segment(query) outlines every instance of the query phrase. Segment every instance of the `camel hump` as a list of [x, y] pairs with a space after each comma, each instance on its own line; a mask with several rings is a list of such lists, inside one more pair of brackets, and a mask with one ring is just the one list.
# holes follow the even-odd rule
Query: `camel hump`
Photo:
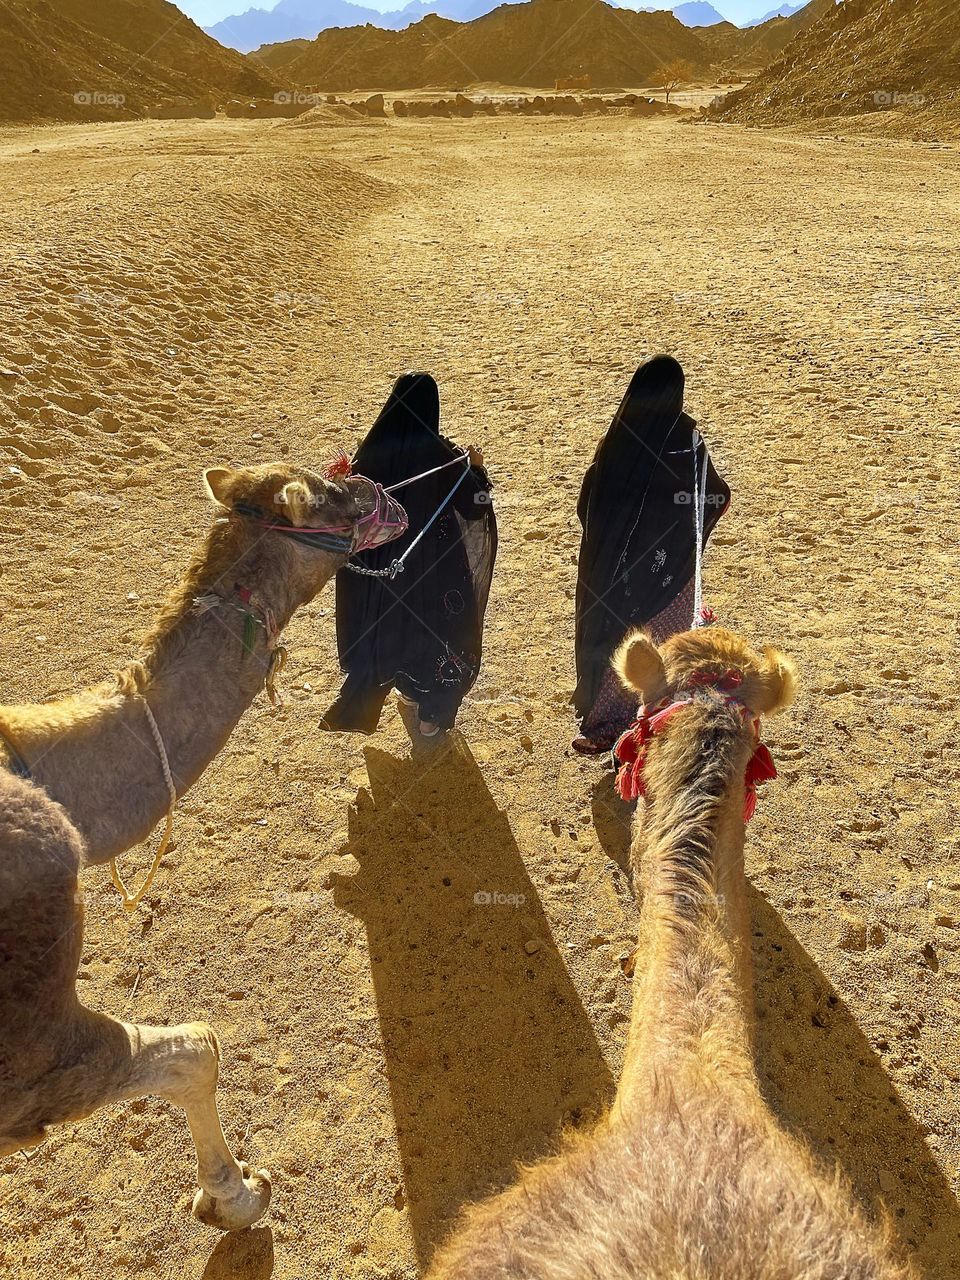
[[0, 1025], [10, 1029], [5, 1013], [7, 1003], [22, 1007], [25, 993], [29, 993], [24, 1015], [32, 1018], [37, 1009], [36, 999], [48, 990], [52, 999], [61, 1000], [64, 992], [71, 994], [81, 936], [78, 878], [84, 843], [64, 810], [36, 786], [0, 770]]

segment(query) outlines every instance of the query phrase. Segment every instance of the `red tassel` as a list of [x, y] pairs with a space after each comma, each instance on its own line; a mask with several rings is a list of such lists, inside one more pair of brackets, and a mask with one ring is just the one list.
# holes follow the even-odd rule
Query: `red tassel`
[[[628, 803], [636, 800], [645, 794], [644, 770], [647, 745], [651, 739], [677, 711], [687, 704], [686, 700], [672, 702], [656, 711], [641, 707], [638, 719], [631, 728], [622, 734], [614, 748], [614, 756], [620, 767], [616, 776], [616, 789], [621, 798]], [[758, 718], [754, 721], [755, 747], [746, 768], [744, 782], [745, 787], [743, 813], [745, 824], [754, 816], [757, 803], [757, 785], [777, 778], [777, 770], [768, 748], [759, 738], [760, 722]], [[718, 680], [715, 675], [710, 679], [715, 684], [737, 687], [742, 681], [742, 674], [736, 671], [729, 671]], [[739, 705], [734, 697], [728, 697], [728, 703]], [[740, 706], [744, 716], [750, 716], [745, 706]]]
[[756, 784], [772, 780], [778, 776], [776, 767], [768, 748], [764, 743], [758, 742], [748, 764], [746, 772], [746, 782], [748, 786], [755, 786]]
[[744, 798], [743, 814], [744, 824], [749, 823], [755, 813], [757, 801], [757, 794], [755, 788], [751, 787], [746, 788]]
[[334, 459], [325, 469], [323, 473], [326, 478], [332, 480], [348, 477], [352, 474], [352, 464], [350, 459], [346, 453], [342, 449], [337, 452]]
[[[777, 775], [777, 770], [768, 747], [758, 739], [751, 757], [748, 763], [745, 776], [744, 820], [747, 824], [755, 813], [757, 798], [756, 788], [758, 784], [775, 779]], [[759, 733], [759, 722], [755, 722], [755, 731]]]
[[637, 799], [644, 794], [643, 769], [645, 758], [646, 742], [649, 736], [649, 725], [644, 713], [632, 728], [622, 734], [614, 749], [614, 755], [621, 765], [616, 778], [616, 790], [623, 801], [630, 802]]

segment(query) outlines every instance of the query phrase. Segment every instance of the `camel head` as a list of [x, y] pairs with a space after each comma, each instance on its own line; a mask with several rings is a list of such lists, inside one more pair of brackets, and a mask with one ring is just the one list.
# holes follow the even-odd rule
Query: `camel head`
[[217, 522], [223, 536], [215, 535], [206, 557], [205, 577], [221, 580], [228, 567], [253, 553], [270, 579], [284, 579], [291, 609], [313, 598], [353, 551], [378, 546], [399, 536], [407, 527], [404, 508], [366, 477], [342, 473], [346, 469], [335, 465], [325, 474], [284, 462], [239, 468], [219, 466], [204, 471], [205, 491], [231, 518]]
[[633, 632], [623, 641], [614, 658], [615, 669], [626, 687], [637, 692], [648, 707], [668, 698], [681, 698], [694, 687], [713, 684], [711, 677], [715, 677], [718, 687], [730, 682], [731, 673], [735, 673], [736, 697], [757, 716], [770, 715], [782, 710], [792, 702], [795, 689], [795, 666], [791, 659], [778, 649], [767, 645], [759, 654], [739, 635], [724, 628], [709, 626], [673, 635], [658, 648], [644, 632]]
[[377, 494], [372, 482], [361, 476], [348, 475], [330, 478], [308, 469], [281, 463], [242, 468], [216, 467], [205, 470], [204, 479], [207, 494], [222, 506], [236, 512], [238, 507], [257, 510], [269, 520], [299, 528], [321, 530], [335, 527], [351, 531], [357, 523], [376, 509]]

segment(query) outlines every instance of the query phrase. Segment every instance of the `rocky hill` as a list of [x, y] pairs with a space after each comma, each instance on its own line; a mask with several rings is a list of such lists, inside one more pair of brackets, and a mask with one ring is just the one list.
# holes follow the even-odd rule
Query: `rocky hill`
[[799, 6], [789, 15], [770, 18], [740, 29], [728, 22], [711, 26], [697, 33], [710, 51], [717, 70], [725, 73], [735, 69], [752, 76], [779, 57], [791, 42], [835, 5], [835, 0], [813, 0], [808, 4]]
[[267, 68], [219, 45], [166, 0], [30, 0], [5, 0], [0, 7], [0, 120], [7, 122], [46, 120], [89, 120], [142, 116], [157, 108], [211, 110], [215, 102], [239, 95], [271, 96], [278, 86]]
[[956, 0], [844, 0], [839, 5], [831, 3], [782, 55], [742, 91], [729, 96], [712, 114], [718, 120], [777, 126], [822, 117], [870, 114], [894, 128], [901, 122], [907, 128], [929, 124], [960, 132], [960, 28]]
[[326, 30], [304, 47], [303, 42], [260, 49], [256, 56], [279, 74], [299, 84], [309, 84], [328, 91], [349, 91], [357, 88], [410, 89], [435, 85], [451, 86], [490, 81], [514, 85], [552, 86], [557, 78], [588, 74], [595, 85], [636, 86], [654, 83], [659, 67], [678, 58], [689, 62], [695, 73], [707, 74], [712, 56], [697, 34], [666, 12], [647, 13], [617, 8], [597, 0], [529, 0], [525, 3], [503, 5], [468, 24], [458, 23], [432, 15], [401, 32], [386, 31], [375, 27]]
[[369, 24], [391, 30], [406, 28], [431, 13], [462, 22], [469, 21], [495, 8], [496, 0], [412, 0], [401, 8], [382, 12], [348, 0], [280, 0], [272, 7], [256, 7], [226, 18], [206, 29], [209, 34], [226, 46], [248, 53], [264, 44], [290, 41], [294, 39], [312, 39], [323, 30], [336, 27], [355, 27]]

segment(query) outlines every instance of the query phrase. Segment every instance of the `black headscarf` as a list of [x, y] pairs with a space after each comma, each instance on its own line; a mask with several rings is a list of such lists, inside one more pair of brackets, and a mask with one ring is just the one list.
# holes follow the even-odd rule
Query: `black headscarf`
[[[629, 629], [646, 625], [683, 590], [695, 571], [694, 421], [683, 412], [684, 374], [680, 364], [670, 356], [654, 356], [638, 368], [585, 476], [578, 504], [578, 515], [583, 527], [576, 598], [576, 661], [578, 682], [573, 701], [581, 717], [591, 709], [614, 651]], [[697, 445], [697, 476], [708, 461], [703, 541], [704, 546], [731, 493], [710, 463], [704, 442]]]
[[[341, 668], [349, 677], [326, 719], [329, 727], [370, 732], [376, 727], [384, 697], [392, 686], [419, 702], [421, 718], [451, 727], [460, 703], [473, 684], [480, 668], [483, 623], [497, 548], [497, 529], [485, 469], [470, 466], [449, 504], [405, 560], [403, 572], [393, 579], [361, 576], [345, 568], [336, 577], [337, 637]], [[440, 405], [437, 384], [428, 374], [401, 375], [353, 461], [354, 470], [388, 487], [458, 458], [463, 452], [439, 433]], [[386, 568], [411, 545], [464, 472], [457, 464], [402, 488], [396, 493], [411, 521], [403, 538], [357, 556], [357, 562], [370, 569]]]

